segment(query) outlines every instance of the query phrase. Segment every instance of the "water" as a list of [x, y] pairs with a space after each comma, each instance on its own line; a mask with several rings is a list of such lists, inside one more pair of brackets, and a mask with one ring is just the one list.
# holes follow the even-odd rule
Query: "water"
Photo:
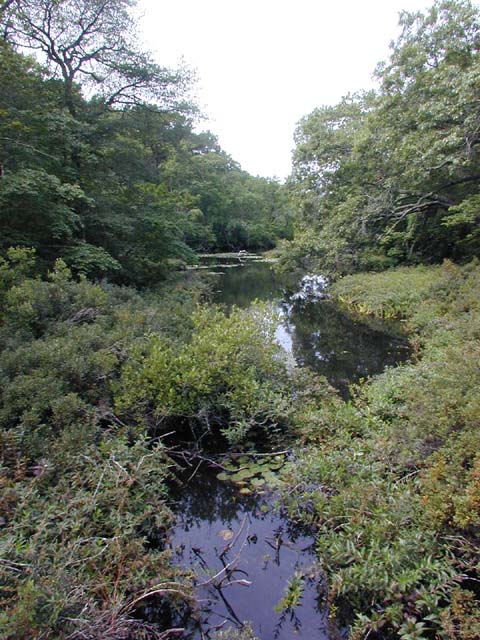
[[216, 271], [213, 301], [230, 307], [234, 305], [246, 308], [256, 299], [271, 302], [278, 311], [280, 319], [276, 332], [277, 339], [294, 363], [300, 366], [308, 366], [319, 374], [324, 375], [346, 400], [349, 396], [349, 385], [380, 372], [389, 366], [394, 366], [408, 358], [410, 351], [407, 341], [400, 331], [397, 323], [372, 321], [361, 322], [344, 311], [328, 297], [328, 287], [325, 295], [323, 288], [308, 287], [314, 295], [307, 296], [299, 295], [299, 284], [290, 276], [278, 276], [269, 263], [255, 260], [242, 263], [236, 258], [222, 258], [222, 265], [237, 265], [233, 267], [228, 266], [210, 267], [212, 271]]
[[[250, 621], [257, 636], [263, 640], [289, 640], [293, 638], [323, 640], [329, 639], [326, 613], [321, 604], [319, 596], [320, 581], [316, 564], [313, 539], [295, 530], [274, 506], [275, 497], [273, 493], [242, 496], [232, 483], [216, 480], [216, 471], [204, 465], [193, 480], [179, 490], [175, 508], [178, 518], [171, 542], [176, 560], [180, 565], [193, 567], [199, 577], [199, 583], [206, 582], [231, 563], [232, 574], [226, 579], [224, 570], [212, 583], [197, 587], [196, 594], [200, 601], [197, 619], [190, 622], [192, 638], [205, 638], [217, 626], [240, 628], [244, 622]], [[287, 585], [295, 574], [301, 577], [303, 591], [299, 604], [291, 611], [275, 611], [284, 594]], [[226, 554], [221, 554], [230, 543], [232, 547]]]
[[[174, 498], [177, 521], [169, 540], [175, 560], [179, 565], [192, 567], [199, 578], [195, 589], [200, 604], [196, 617], [189, 622], [189, 638], [200, 639], [211, 637], [216, 627], [240, 629], [245, 621], [250, 621], [257, 637], [263, 640], [333, 640], [343, 634], [328, 627], [327, 613], [321, 599], [322, 584], [316, 562], [313, 539], [291, 526], [275, 505], [276, 493], [242, 495], [234, 484], [216, 479], [218, 471], [203, 463], [198, 469], [194, 466], [185, 471], [189, 481], [180, 485]], [[204, 260], [205, 270], [214, 272], [214, 302], [230, 306], [248, 307], [255, 299], [272, 302], [280, 315], [275, 337], [295, 364], [309, 367], [323, 375], [347, 399], [349, 384], [401, 362], [408, 356], [406, 342], [393, 325], [359, 323], [330, 301], [322, 279], [305, 281], [302, 288], [294, 281], [277, 276], [267, 262], [223, 256], [219, 262], [217, 256]], [[293, 609], [281, 611], [278, 607], [292, 578], [301, 586], [301, 596]]]

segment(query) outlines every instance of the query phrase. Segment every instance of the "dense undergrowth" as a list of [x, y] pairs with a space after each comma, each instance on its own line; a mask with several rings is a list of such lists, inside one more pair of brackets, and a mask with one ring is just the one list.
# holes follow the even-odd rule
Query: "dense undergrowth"
[[[478, 604], [480, 513], [479, 397], [480, 271], [478, 264], [407, 268], [343, 278], [332, 286], [333, 295], [358, 313], [402, 318], [416, 348], [415, 359], [354, 388], [352, 401], [344, 403], [323, 380], [300, 368], [288, 382], [282, 359], [278, 357], [265, 309], [234, 310], [229, 316], [198, 304], [203, 290], [192, 273], [142, 297], [131, 289], [74, 280], [61, 260], [45, 281], [35, 276], [34, 253], [14, 248], [0, 265], [1, 345], [0, 369], [1, 399], [0, 598], [0, 636], [7, 638], [158, 638], [189, 615], [194, 606], [193, 575], [173, 567], [166, 540], [172, 520], [167, 483], [175, 469], [168, 446], [189, 439], [191, 448], [200, 448], [211, 435], [229, 445], [261, 429], [290, 428], [300, 439], [294, 464], [290, 464], [285, 501], [292, 519], [314, 528], [318, 553], [325, 577], [325, 597], [333, 617], [352, 620], [350, 637], [471, 640], [480, 636], [480, 608]], [[141, 607], [147, 603], [163, 613], [154, 625], [141, 620]]]
[[419, 350], [419, 357], [356, 388], [352, 402], [346, 404], [334, 398], [326, 399], [322, 387], [317, 399], [315, 389], [305, 393], [295, 420], [305, 443], [291, 472], [290, 484], [296, 488], [286, 496], [291, 516], [313, 526], [317, 533], [317, 550], [326, 576], [327, 598], [333, 613], [339, 609], [354, 619], [350, 638], [441, 638], [471, 640], [480, 637], [479, 577], [480, 497], [480, 455], [479, 451], [480, 389], [480, 269], [476, 262], [462, 268], [447, 262], [443, 266], [407, 268], [376, 274], [364, 274], [343, 278], [333, 286], [333, 295], [361, 313], [402, 318]]
[[[1, 348], [0, 461], [0, 637], [5, 638], [167, 638], [169, 629], [193, 605], [191, 576], [172, 567], [166, 541], [172, 517], [168, 504], [167, 481], [174, 466], [163, 442], [164, 431], [183, 432], [186, 426], [200, 440], [203, 435], [229, 425], [222, 436], [235, 440], [251, 428], [262, 427], [281, 417], [283, 366], [274, 356], [265, 321], [260, 325], [259, 313], [234, 312], [229, 317], [197, 304], [203, 288], [196, 282], [172, 281], [167, 288], [141, 297], [134, 290], [76, 280], [61, 260], [45, 281], [35, 276], [34, 253], [26, 249], [11, 249], [8, 260], [0, 261]], [[163, 612], [154, 626], [142, 621], [139, 611], [145, 602]]]

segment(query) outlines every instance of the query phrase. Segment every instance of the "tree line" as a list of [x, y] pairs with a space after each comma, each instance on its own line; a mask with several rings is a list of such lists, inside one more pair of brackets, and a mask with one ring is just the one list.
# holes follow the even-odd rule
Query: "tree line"
[[298, 213], [295, 243], [289, 247], [290, 257], [299, 263], [313, 261], [323, 268], [342, 273], [368, 269], [383, 269], [400, 264], [437, 262], [447, 258], [462, 262], [478, 254], [480, 247], [479, 221], [480, 215], [480, 12], [470, 0], [439, 0], [426, 12], [402, 12], [400, 18], [401, 36], [392, 44], [389, 60], [378, 65], [375, 73], [379, 89], [346, 96], [338, 105], [320, 107], [300, 120], [295, 135], [296, 146], [290, 185]]
[[75, 271], [93, 278], [106, 277], [116, 281], [138, 285], [150, 284], [163, 278], [169, 270], [195, 260], [195, 251], [236, 250], [259, 250], [273, 247], [277, 237], [288, 237], [291, 232], [291, 216], [288, 202], [277, 181], [248, 175], [219, 145], [213, 133], [197, 131], [198, 109], [189, 97], [194, 74], [186, 68], [172, 69], [162, 67], [138, 46], [139, 36], [132, 13], [135, 3], [131, 0], [13, 0], [0, 4], [1, 37], [0, 42], [0, 167], [0, 202], [1, 250], [4, 255], [9, 246], [33, 247], [45, 269], [60, 257]]

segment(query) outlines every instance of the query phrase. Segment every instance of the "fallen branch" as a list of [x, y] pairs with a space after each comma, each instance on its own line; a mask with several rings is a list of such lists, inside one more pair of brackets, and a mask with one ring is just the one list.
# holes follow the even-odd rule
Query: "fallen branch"
[[[213, 576], [204, 582], [197, 585], [200, 587], [204, 587], [209, 585], [213, 583], [217, 580], [224, 574], [220, 581], [220, 585], [223, 580], [225, 576], [228, 576], [232, 569], [240, 559], [243, 549], [247, 543], [248, 533], [248, 528], [247, 530], [247, 534], [236, 556], [228, 563], [218, 572]], [[244, 518], [245, 523], [246, 518]]]

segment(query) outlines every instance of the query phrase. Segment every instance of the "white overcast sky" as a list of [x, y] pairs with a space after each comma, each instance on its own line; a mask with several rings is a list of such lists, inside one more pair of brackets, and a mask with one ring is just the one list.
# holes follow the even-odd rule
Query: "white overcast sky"
[[198, 77], [196, 92], [201, 107], [208, 119], [200, 125], [216, 134], [223, 149], [252, 174], [284, 179], [290, 172], [294, 128], [298, 120], [318, 106], [337, 103], [343, 95], [373, 86], [372, 73], [377, 63], [388, 56], [389, 44], [398, 35], [398, 14], [403, 9], [410, 11], [430, 7], [431, 0], [140, 0], [139, 7], [144, 16], [141, 23], [145, 45], [154, 55], [157, 62], [165, 66], [174, 66], [182, 57], [188, 65], [196, 69]]

